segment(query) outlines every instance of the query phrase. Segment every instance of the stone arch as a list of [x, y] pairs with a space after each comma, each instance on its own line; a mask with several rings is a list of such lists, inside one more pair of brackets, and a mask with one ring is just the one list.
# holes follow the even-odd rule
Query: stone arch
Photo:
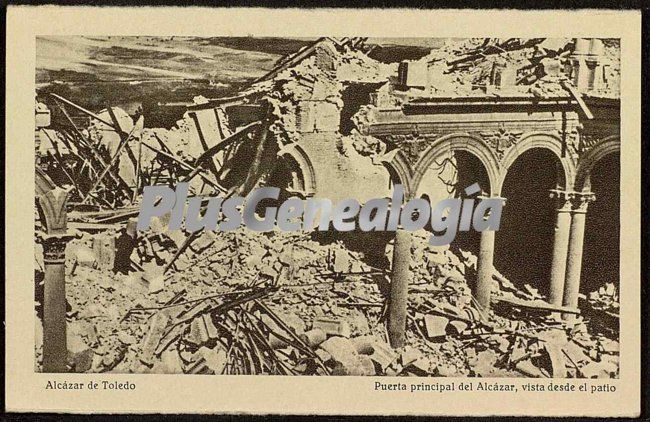
[[289, 157], [295, 161], [302, 174], [305, 193], [307, 196], [311, 196], [315, 194], [317, 185], [316, 180], [315, 171], [311, 161], [308, 155], [300, 145], [293, 143], [281, 149], [278, 155], [281, 157], [285, 156]]
[[580, 158], [576, 172], [575, 185], [575, 191], [589, 191], [591, 188], [591, 172], [597, 163], [606, 156], [613, 153], [620, 153], [620, 138], [617, 136], [610, 136], [599, 141]]
[[406, 198], [409, 197], [414, 193], [412, 182], [412, 170], [408, 160], [404, 152], [396, 148], [395, 150], [388, 153], [388, 157], [384, 157], [381, 162], [389, 173], [393, 184], [401, 184], [404, 188]]
[[509, 170], [513, 163], [526, 151], [537, 148], [550, 150], [558, 159], [562, 167], [564, 178], [564, 190], [572, 190], [576, 174], [575, 165], [572, 159], [563, 154], [564, 146], [563, 142], [560, 137], [547, 133], [531, 133], [525, 135], [512, 147], [506, 152], [501, 162], [503, 170], [498, 182], [499, 189], [502, 187]]
[[498, 161], [494, 153], [481, 139], [465, 133], [454, 134], [446, 135], [436, 139], [414, 166], [412, 186], [414, 190], [418, 188], [429, 166], [442, 155], [448, 153], [458, 150], [465, 151], [475, 156], [483, 165], [487, 173], [490, 185], [486, 190], [492, 195], [498, 195], [500, 188], [498, 184], [499, 178], [499, 166]]

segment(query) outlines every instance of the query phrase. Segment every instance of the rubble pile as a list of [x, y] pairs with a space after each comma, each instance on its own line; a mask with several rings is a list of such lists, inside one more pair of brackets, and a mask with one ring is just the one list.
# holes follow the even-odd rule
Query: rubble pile
[[[531, 283], [518, 287], [494, 270], [491, 311], [483, 310], [471, 294], [477, 277], [477, 256], [456, 246], [431, 247], [428, 232], [412, 234], [405, 347], [391, 348], [386, 330], [392, 251], [392, 243], [368, 238], [365, 248], [353, 248], [341, 236], [306, 233], [236, 231], [187, 233], [164, 230], [167, 222], [157, 218], [149, 231], [136, 234], [132, 223], [143, 186], [191, 182], [189, 194], [244, 195], [254, 187], [268, 182], [288, 144], [300, 142], [348, 158], [348, 162], [332, 163], [367, 191], [363, 175], [375, 173], [355, 164], [370, 162], [387, 178], [381, 161], [399, 149], [358, 130], [377, 108], [398, 109], [402, 105], [435, 97], [528, 96], [539, 98], [572, 96], [582, 104], [563, 69], [574, 47], [569, 39], [483, 39], [453, 40], [418, 61], [386, 64], [368, 57], [363, 38], [322, 39], [278, 61], [276, 68], [234, 97], [215, 99], [197, 97], [173, 129], [143, 128], [142, 116], [130, 116], [114, 106], [95, 114], [54, 94], [60, 115], [53, 126], [41, 117], [37, 162], [61, 185], [73, 186], [67, 221], [84, 232], [66, 248], [67, 331], [70, 371], [81, 372], [313, 375], [618, 377], [618, 292], [612, 283], [588, 295], [588, 311], [551, 305]], [[618, 65], [615, 40], [604, 44], [605, 89], [617, 84]], [[286, 193], [310, 196], [294, 167], [278, 173]], [[68, 114], [69, 109], [81, 110], [92, 123], [81, 129]], [[37, 251], [37, 280], [43, 280], [43, 249]], [[315, 154], [310, 160], [326, 161], [332, 156]], [[48, 110], [37, 103], [37, 118]], [[41, 360], [41, 344], [37, 344], [37, 366]], [[37, 330], [41, 330], [42, 315], [37, 314]]]
[[605, 285], [589, 293], [586, 298], [585, 309], [583, 313], [585, 317], [589, 319], [592, 331], [600, 333], [607, 337], [616, 338], [616, 329], [619, 325], [620, 313], [620, 301], [618, 289], [614, 283], [606, 283]]
[[[428, 64], [429, 79], [436, 82], [429, 87], [428, 95], [441, 96], [496, 95], [495, 88], [500, 88], [499, 91], [511, 95], [525, 95], [530, 93], [533, 87], [529, 86], [540, 78], [546, 75], [542, 61], [549, 65], [549, 60], [559, 60], [559, 52], [568, 52], [567, 45], [571, 40], [558, 40], [553, 45], [549, 45], [549, 40], [535, 39], [468, 39], [466, 40], [449, 40], [442, 48], [434, 50], [418, 62]], [[566, 94], [558, 84], [554, 93]], [[548, 79], [545, 84], [536, 84], [536, 88], [543, 86], [549, 89]]]
[[619, 295], [616, 286], [612, 283], [607, 283], [606, 285], [602, 286], [597, 290], [589, 293], [588, 298], [590, 304], [592, 308], [607, 311], [618, 314], [619, 306]]
[[[611, 376], [617, 372], [618, 342], [590, 334], [579, 316], [571, 325], [562, 322], [546, 312], [526, 307], [541, 295], [532, 288], [517, 290], [507, 279], [495, 272], [495, 299], [519, 298], [520, 302], [497, 307], [489, 317], [475, 305], [468, 282], [476, 276], [476, 257], [469, 252], [429, 246], [426, 234], [414, 235], [406, 347], [394, 350], [388, 343], [384, 321], [388, 279], [387, 269], [370, 267], [362, 253], [348, 250], [341, 242], [319, 243], [306, 234], [281, 232], [259, 233], [243, 230], [233, 232], [200, 234], [179, 256], [167, 274], [156, 262], [157, 241], [172, 242], [171, 237], [141, 239], [132, 259], [142, 269], [123, 274], [111, 272], [110, 233], [82, 237], [69, 246], [67, 262], [68, 281], [68, 337], [71, 370], [82, 372], [109, 372], [223, 374], [385, 375], [587, 377]], [[392, 256], [390, 244], [385, 255]]]
[[[563, 83], [571, 84], [569, 75], [571, 71], [569, 57], [574, 47], [572, 39], [560, 38], [507, 39], [493, 38], [473, 38], [460, 40], [450, 39], [441, 48], [433, 50], [430, 54], [414, 62], [415, 71], [428, 73], [420, 77], [427, 80], [421, 83], [423, 90], [410, 90], [407, 94], [417, 97], [425, 96], [442, 97], [487, 95], [496, 96], [534, 96], [539, 98], [558, 97], [565, 97], [569, 95]], [[605, 40], [603, 49], [604, 53], [601, 63], [603, 84], [591, 90], [588, 95], [596, 94], [614, 97], [618, 95], [620, 64], [618, 56], [619, 47], [616, 40]]]
[[620, 39], [604, 39], [603, 42], [604, 46], [603, 53], [604, 78], [607, 84], [597, 89], [587, 93], [587, 95], [608, 98], [616, 98], [620, 97]]
[[253, 101], [262, 98], [272, 104], [273, 115], [278, 119], [273, 132], [280, 137], [282, 143], [295, 142], [298, 138], [298, 132], [325, 131], [339, 131], [339, 116], [344, 104], [342, 96], [343, 90], [351, 84], [384, 84], [396, 71], [396, 66], [378, 62], [362, 52], [359, 45], [341, 44], [331, 39], [324, 39], [313, 44], [314, 54], [294, 64], [289, 58], [279, 64], [277, 73], [272, 72], [273, 78], [255, 83], [241, 95]]
[[[95, 114], [55, 94], [52, 102], [63, 111], [51, 129], [42, 129], [43, 146], [38, 154], [47, 158], [51, 171], [58, 174], [57, 182], [74, 185], [76, 198], [82, 203], [115, 208], [133, 203], [144, 185], [182, 180], [192, 182], [192, 191], [205, 194], [207, 189], [224, 193], [242, 181], [234, 163], [276, 153], [288, 144], [300, 141], [303, 133], [326, 132], [338, 135], [337, 145], [350, 144], [359, 155], [371, 158], [379, 164], [386, 148], [382, 142], [358, 132], [374, 107], [394, 107], [435, 97], [520, 96], [540, 98], [567, 98], [580, 96], [570, 77], [575, 39], [516, 38], [450, 39], [444, 45], [417, 61], [386, 64], [370, 58], [363, 38], [323, 38], [281, 59], [273, 70], [233, 97], [217, 99], [196, 96], [191, 107], [172, 129], [142, 128], [141, 116], [130, 116], [117, 107], [110, 107]], [[583, 95], [616, 96], [618, 92], [619, 46], [617, 40], [602, 40], [600, 60], [591, 88], [580, 88]], [[274, 172], [270, 160], [261, 158], [253, 170], [259, 180]], [[89, 127], [78, 127], [67, 110], [78, 110], [90, 117]], [[249, 116], [242, 120], [229, 114], [230, 107], [248, 107]], [[37, 103], [37, 114], [45, 114], [42, 103]], [[110, 163], [118, 151], [122, 152], [115, 163]], [[244, 183], [247, 191], [252, 183]]]
[[[117, 107], [109, 107], [96, 115], [58, 96], [52, 101], [64, 111], [51, 130], [43, 129], [45, 147], [39, 154], [50, 158], [50, 165], [57, 168], [62, 182], [74, 185], [84, 203], [115, 207], [133, 201], [142, 185], [152, 182], [161, 182], [193, 174], [197, 161], [207, 153], [221, 166], [227, 167], [227, 161], [242, 158], [213, 148], [255, 119], [243, 122], [228, 115], [227, 109], [232, 105], [264, 108], [270, 106], [268, 128], [274, 139], [265, 148], [280, 149], [286, 144], [300, 141], [300, 134], [314, 132], [339, 133], [350, 117], [352, 130], [346, 128], [340, 135], [354, 135], [352, 144], [362, 156], [382, 155], [375, 142], [362, 140], [355, 128], [360, 127], [372, 107], [394, 107], [435, 97], [500, 97], [521, 96], [539, 98], [567, 98], [579, 96], [617, 97], [619, 93], [620, 65], [619, 57], [620, 41], [611, 39], [599, 40], [599, 47], [587, 46], [589, 60], [597, 56], [599, 61], [589, 86], [581, 86], [579, 95], [571, 74], [585, 71], [573, 69], [572, 55], [578, 41], [564, 38], [486, 38], [448, 39], [443, 46], [416, 61], [405, 61], [400, 64], [380, 62], [368, 56], [369, 47], [364, 38], [324, 38], [279, 60], [275, 68], [231, 98], [213, 99], [196, 96], [191, 107], [172, 129], [137, 127], [138, 116], [130, 116]], [[126, 152], [91, 193], [83, 181], [96, 179], [123, 141]], [[370, 100], [346, 100], [362, 102], [351, 107], [344, 99], [344, 92], [352, 86], [370, 92]], [[68, 114], [70, 109], [79, 109], [91, 118], [89, 127], [79, 127]], [[208, 183], [212, 189], [223, 191], [222, 174]], [[259, 135], [252, 131], [237, 141], [255, 140]], [[41, 102], [36, 114], [46, 114]], [[353, 110], [349, 117], [342, 112], [346, 107]], [[206, 175], [200, 171], [199, 181], [206, 182]]]
[[196, 135], [193, 129], [193, 124], [188, 117], [185, 117], [177, 121], [175, 126], [170, 129], [154, 128], [143, 130], [143, 142], [152, 145], [156, 145], [162, 143], [174, 154], [178, 157], [187, 161], [194, 160], [200, 155], [196, 149], [191, 147], [195, 142]]

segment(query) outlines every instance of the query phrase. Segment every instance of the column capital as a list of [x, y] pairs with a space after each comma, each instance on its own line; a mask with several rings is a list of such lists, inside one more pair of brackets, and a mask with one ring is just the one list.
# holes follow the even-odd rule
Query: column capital
[[574, 194], [573, 201], [572, 199], [574, 207], [573, 212], [576, 213], [587, 213], [588, 204], [596, 200], [595, 194], [591, 192], [577, 192]]
[[569, 212], [572, 210], [573, 206], [572, 202], [575, 196], [575, 192], [556, 189], [550, 189], [550, 197], [556, 199], [557, 212]]
[[37, 238], [43, 246], [44, 263], [49, 264], [60, 264], [65, 262], [65, 252], [68, 242], [76, 238], [80, 238], [80, 233], [76, 231], [72, 231], [68, 233], [56, 234], [51, 234], [37, 233]]
[[550, 192], [550, 197], [555, 198], [557, 202], [558, 212], [586, 213], [588, 205], [596, 199], [595, 194], [591, 192], [582, 192], [568, 191], [556, 189], [552, 189]]
[[503, 201], [504, 207], [508, 199], [497, 194], [491, 195], [484, 193], [482, 193], [475, 198], [478, 200], [498, 200]]
[[42, 222], [48, 233], [64, 233], [67, 229], [67, 214], [66, 209], [68, 197], [73, 187], [69, 186], [61, 187], [57, 186], [54, 188], [49, 190], [45, 193], [37, 196], [38, 202], [44, 218]]

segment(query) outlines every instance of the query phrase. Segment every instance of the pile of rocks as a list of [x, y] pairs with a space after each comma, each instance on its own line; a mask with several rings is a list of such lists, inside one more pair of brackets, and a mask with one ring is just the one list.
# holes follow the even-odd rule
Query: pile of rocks
[[591, 307], [595, 309], [605, 310], [613, 313], [618, 314], [620, 306], [618, 290], [613, 283], [607, 283], [597, 290], [589, 293], [588, 298]]
[[[387, 246], [385, 267], [374, 268], [363, 253], [348, 249], [341, 241], [317, 241], [306, 233], [279, 232], [259, 233], [242, 229], [234, 232], [205, 232], [194, 240], [164, 275], [150, 246], [136, 249], [140, 269], [125, 274], [113, 273], [109, 255], [111, 233], [82, 237], [69, 246], [67, 253], [68, 340], [71, 370], [82, 372], [128, 372], [234, 374], [297, 374], [378, 375], [611, 377], [617, 375], [618, 342], [590, 334], [580, 316], [571, 324], [560, 322], [547, 312], [531, 313], [523, 309], [497, 306], [487, 315], [474, 302], [470, 287], [476, 276], [476, 257], [467, 251], [429, 245], [427, 233], [413, 233], [406, 346], [398, 350], [390, 347], [385, 326], [385, 304], [389, 289], [391, 245]], [[533, 301], [542, 297], [533, 287], [518, 289], [500, 274], [495, 273], [494, 296]], [[182, 236], [159, 236], [167, 241], [182, 243]]]

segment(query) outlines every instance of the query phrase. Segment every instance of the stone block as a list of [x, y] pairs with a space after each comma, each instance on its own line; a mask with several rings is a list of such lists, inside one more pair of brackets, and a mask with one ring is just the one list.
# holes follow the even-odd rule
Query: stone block
[[396, 359], [398, 355], [389, 345], [383, 342], [376, 342], [374, 346], [374, 350], [370, 358], [380, 366], [382, 370], [386, 370]]
[[331, 337], [320, 345], [320, 349], [324, 350], [326, 352], [336, 361], [347, 361], [358, 355], [355, 348], [353, 344], [349, 339], [341, 337]]
[[209, 314], [204, 314], [196, 318], [190, 323], [190, 332], [185, 338], [186, 341], [195, 345], [201, 345], [218, 337], [219, 333]]
[[75, 253], [75, 260], [77, 264], [83, 266], [93, 268], [97, 268], [97, 260], [94, 251], [89, 248], [82, 246], [77, 249]]
[[361, 336], [350, 339], [353, 343], [357, 352], [357, 353], [367, 355], [372, 355], [375, 349], [375, 345], [377, 342], [377, 337], [370, 335]]
[[508, 63], [504, 64], [495, 63], [492, 73], [491, 82], [494, 86], [501, 88], [508, 88], [512, 87], [516, 85], [517, 75], [517, 68], [513, 65]]
[[315, 122], [314, 101], [303, 101], [297, 106], [296, 117], [296, 127], [297, 131], [303, 133], [307, 133], [314, 132], [315, 128]]
[[399, 84], [408, 88], [414, 87], [419, 88], [423, 88], [427, 86], [428, 72], [428, 66], [426, 62], [418, 62], [402, 61], [398, 68], [398, 74]]
[[126, 345], [130, 345], [136, 343], [136, 339], [133, 335], [129, 334], [124, 331], [120, 331], [118, 334], [118, 340], [122, 343]]
[[209, 314], [203, 314], [202, 317], [203, 323], [205, 324], [209, 339], [215, 339], [219, 337], [219, 332], [212, 319], [212, 316]]
[[337, 248], [334, 252], [334, 272], [340, 273], [349, 271], [350, 265], [350, 257], [348, 252], [342, 249]]
[[157, 293], [163, 290], [165, 285], [165, 277], [163, 273], [163, 268], [155, 264], [145, 266], [145, 270], [142, 276], [143, 281], [145, 281], [148, 287], [148, 292], [151, 294]]
[[35, 111], [35, 120], [37, 128], [46, 127], [50, 126], [51, 120], [51, 112], [45, 104], [41, 103], [37, 103]]
[[300, 102], [297, 108], [296, 119], [296, 127], [298, 131], [302, 133], [319, 132], [334, 132], [338, 130], [340, 126], [340, 110], [337, 104], [327, 101], [316, 101], [306, 100]]
[[312, 325], [312, 329], [320, 329], [324, 331], [328, 337], [333, 336], [340, 336], [348, 338], [350, 337], [351, 331], [349, 324], [345, 321], [332, 318], [324, 317], [319, 317], [314, 320]]
[[317, 101], [314, 107], [315, 118], [315, 127], [318, 132], [334, 132], [340, 129], [340, 109], [336, 104], [325, 101]]
[[159, 312], [152, 317], [147, 334], [146, 335], [143, 342], [142, 352], [140, 355], [140, 360], [146, 365], [151, 366], [154, 353], [157, 346], [171, 318], [165, 312]]
[[363, 355], [358, 355], [358, 365], [356, 366], [357, 372], [353, 375], [364, 376], [369, 376], [376, 375], [376, 369], [374, 364], [371, 358], [367, 356]]
[[319, 348], [315, 352], [318, 357], [324, 362], [330, 361], [329, 360], [333, 357], [328, 352], [324, 350]]
[[400, 356], [401, 363], [403, 367], [406, 367], [421, 359], [423, 357], [423, 353], [417, 349], [411, 346], [407, 346]]
[[301, 340], [302, 340], [311, 347], [313, 348], [317, 347], [327, 339], [327, 335], [323, 330], [319, 328], [315, 328], [304, 333], [300, 335]]
[[444, 336], [446, 335], [446, 328], [449, 322], [447, 318], [443, 316], [433, 315], [424, 315], [424, 322], [427, 336], [430, 338], [434, 338]]
[[98, 268], [105, 270], [112, 270], [114, 266], [115, 256], [116, 252], [115, 245], [115, 237], [106, 233], [97, 235], [93, 239], [93, 249], [96, 259]]
[[329, 72], [334, 71], [336, 67], [336, 63], [335, 58], [337, 57], [337, 53], [334, 46], [329, 42], [323, 42], [318, 45], [315, 49], [315, 63], [318, 68], [324, 71]]
[[340, 337], [334, 337], [324, 342], [325, 351], [331, 355], [331, 359], [334, 363], [334, 367], [332, 371], [332, 375], [342, 375], [363, 376], [376, 375], [375, 367], [371, 358], [365, 355], [361, 355], [357, 354], [350, 341]]
[[446, 329], [448, 334], [453, 335], [457, 335], [461, 333], [467, 329], [468, 325], [466, 322], [459, 320], [454, 320], [449, 322]]

